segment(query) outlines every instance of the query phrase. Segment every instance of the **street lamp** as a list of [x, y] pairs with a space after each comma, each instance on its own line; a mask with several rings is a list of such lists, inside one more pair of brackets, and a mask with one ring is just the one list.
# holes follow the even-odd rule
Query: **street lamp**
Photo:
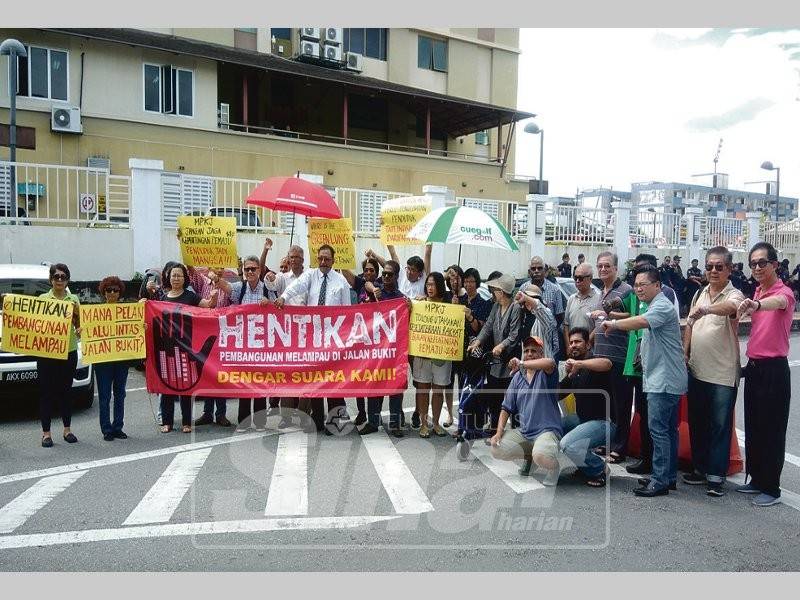
[[530, 122], [524, 126], [524, 131], [527, 133], [540, 135], [540, 145], [539, 178], [539, 192], [543, 192], [543, 148], [544, 130], [533, 122]]
[[11, 202], [9, 209], [11, 218], [17, 216], [15, 171], [16, 153], [16, 106], [17, 84], [17, 57], [28, 57], [24, 44], [15, 39], [10, 38], [3, 41], [0, 45], [0, 55], [8, 55], [8, 86], [10, 107], [9, 124], [9, 158], [10, 180]]
[[770, 171], [774, 170], [777, 172], [776, 179], [776, 194], [775, 217], [776, 226], [777, 228], [778, 216], [778, 208], [780, 196], [780, 167], [775, 167], [771, 161], [765, 161], [761, 164], [761, 168]]

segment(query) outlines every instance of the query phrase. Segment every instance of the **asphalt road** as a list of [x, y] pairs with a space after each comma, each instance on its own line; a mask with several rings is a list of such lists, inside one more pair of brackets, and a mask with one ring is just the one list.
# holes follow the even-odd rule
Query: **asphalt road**
[[[637, 485], [634, 478], [614, 475], [606, 489], [593, 490], [566, 472], [556, 488], [545, 488], [534, 478], [520, 478], [511, 466], [479, 455], [462, 464], [456, 457], [451, 438], [419, 439], [414, 432], [399, 441], [381, 432], [362, 438], [354, 433], [332, 438], [275, 429], [278, 417], [271, 417], [266, 433], [235, 434], [230, 427], [200, 426], [191, 434], [159, 433], [155, 424], [156, 397], [148, 397], [141, 374], [131, 370], [125, 429], [131, 439], [105, 442], [99, 432], [97, 406], [75, 414], [72, 427], [81, 442], [69, 446], [60, 439], [60, 422], [54, 421], [54, 449], [41, 449], [36, 415], [5, 409], [0, 417], [0, 571], [206, 570], [279, 571], [314, 570], [345, 571], [391, 570], [516, 571], [714, 570], [796, 571], [800, 565], [800, 458], [800, 412], [792, 410], [787, 437], [787, 458], [782, 477], [785, 504], [764, 509], [750, 506], [749, 499], [732, 491], [718, 500], [706, 497], [703, 487], [682, 485], [667, 497], [640, 500], [630, 492]], [[794, 335], [791, 360], [800, 361], [800, 335]], [[793, 391], [800, 387], [800, 373], [793, 367]], [[229, 403], [228, 417], [236, 417], [236, 402]], [[738, 425], [743, 430], [740, 404], [736, 405]], [[410, 411], [413, 399], [407, 394], [404, 406]]]

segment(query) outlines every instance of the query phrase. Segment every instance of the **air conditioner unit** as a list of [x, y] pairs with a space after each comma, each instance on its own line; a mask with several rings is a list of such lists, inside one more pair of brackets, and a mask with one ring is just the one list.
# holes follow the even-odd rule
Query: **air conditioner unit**
[[346, 56], [346, 66], [347, 70], [359, 72], [363, 71], [363, 55], [358, 53], [348, 52]]
[[220, 103], [219, 106], [218, 116], [219, 126], [222, 129], [229, 129], [230, 121], [230, 103]]
[[323, 48], [323, 58], [330, 61], [342, 62], [342, 50], [341, 46], [332, 46], [326, 44]]
[[336, 45], [340, 45], [343, 40], [343, 28], [324, 28], [324, 38], [325, 44]]
[[66, 105], [53, 105], [51, 109], [51, 131], [65, 133], [81, 134], [83, 131], [81, 121], [81, 114], [79, 108]]
[[320, 28], [307, 27], [300, 29], [300, 36], [302, 40], [314, 40], [319, 41], [321, 38], [321, 32]]
[[300, 56], [305, 57], [309, 57], [320, 58], [320, 44], [317, 42], [306, 40], [301, 40]]

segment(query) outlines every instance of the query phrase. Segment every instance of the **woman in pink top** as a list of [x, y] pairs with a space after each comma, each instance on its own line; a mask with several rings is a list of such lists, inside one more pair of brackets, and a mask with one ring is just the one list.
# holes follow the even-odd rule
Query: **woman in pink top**
[[739, 305], [738, 318], [751, 314], [751, 330], [746, 353], [749, 360], [745, 369], [744, 403], [745, 407], [746, 467], [750, 482], [737, 488], [738, 492], [756, 495], [752, 503], [757, 506], [770, 506], [780, 502], [780, 477], [784, 461], [786, 434], [791, 394], [790, 373], [788, 364], [789, 338], [795, 304], [794, 294], [779, 278], [776, 271], [779, 265], [775, 248], [770, 243], [760, 242], [753, 246], [749, 255], [749, 266], [758, 285], [752, 300], [746, 299]]

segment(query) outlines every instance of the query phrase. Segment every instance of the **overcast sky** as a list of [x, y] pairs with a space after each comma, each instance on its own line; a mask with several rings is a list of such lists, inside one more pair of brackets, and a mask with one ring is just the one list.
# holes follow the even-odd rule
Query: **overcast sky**
[[[602, 186], [628, 191], [632, 182], [669, 181], [709, 184], [711, 178], [692, 178], [693, 174], [710, 173], [720, 137], [723, 141], [717, 171], [730, 174], [729, 188], [762, 191], [766, 184], [748, 185], [744, 182], [774, 179], [775, 173], [758, 168], [766, 159], [781, 167], [781, 196], [800, 197], [800, 30], [728, 29], [522, 29], [520, 33], [519, 90], [518, 108], [539, 115], [534, 120], [544, 131], [544, 179], [550, 181], [550, 195], [574, 196], [576, 190]], [[525, 122], [518, 123], [515, 172], [539, 176], [539, 136], [522, 133]]]

